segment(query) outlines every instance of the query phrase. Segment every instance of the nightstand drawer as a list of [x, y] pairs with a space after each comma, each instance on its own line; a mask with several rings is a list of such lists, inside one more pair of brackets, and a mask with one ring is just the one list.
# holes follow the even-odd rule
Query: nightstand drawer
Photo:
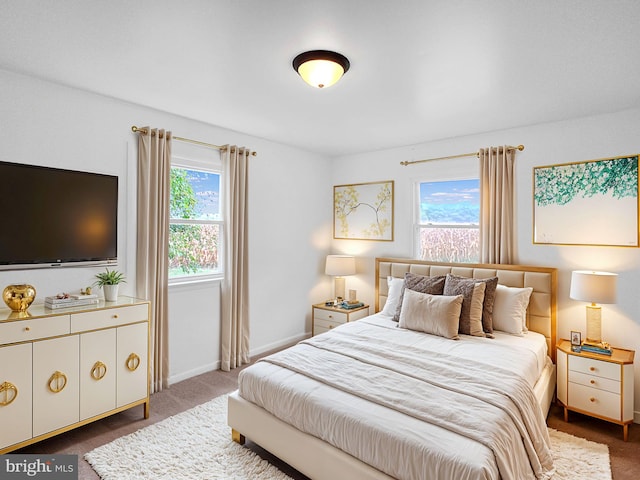
[[569, 389], [568, 402], [571, 407], [592, 414], [616, 420], [621, 420], [621, 399], [620, 395], [605, 391], [577, 384], [572, 384]]
[[328, 330], [343, 324], [344, 322], [340, 322], [331, 320], [327, 320], [320, 318], [316, 317], [314, 321], [314, 328], [322, 328]]
[[570, 371], [574, 371], [606, 378], [617, 381], [621, 381], [621, 370], [619, 364], [583, 357], [573, 356], [569, 356], [569, 362], [568, 367]]
[[617, 381], [606, 378], [574, 371], [569, 371], [569, 382], [610, 392], [616, 394], [621, 394], [621, 383]]
[[317, 322], [320, 320], [325, 320], [329, 322], [334, 322], [338, 324], [346, 323], [348, 319], [347, 313], [338, 312], [326, 310], [318, 308], [314, 308], [314, 321]]

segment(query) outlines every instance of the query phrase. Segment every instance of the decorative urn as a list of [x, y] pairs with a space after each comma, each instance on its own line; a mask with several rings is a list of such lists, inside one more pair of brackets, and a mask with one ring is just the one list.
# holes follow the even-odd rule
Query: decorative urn
[[18, 312], [23, 312], [27, 310], [36, 297], [36, 291], [33, 286], [26, 284], [20, 284], [18, 285], [10, 285], [5, 288], [3, 292], [3, 300], [11, 310]]

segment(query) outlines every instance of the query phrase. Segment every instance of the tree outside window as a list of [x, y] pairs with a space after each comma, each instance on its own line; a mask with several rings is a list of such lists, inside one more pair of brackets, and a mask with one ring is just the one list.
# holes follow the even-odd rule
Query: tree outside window
[[222, 231], [223, 225], [221, 212], [220, 191], [220, 173], [180, 166], [171, 166], [169, 246], [169, 278], [190, 277], [218, 274], [222, 273], [220, 261]]

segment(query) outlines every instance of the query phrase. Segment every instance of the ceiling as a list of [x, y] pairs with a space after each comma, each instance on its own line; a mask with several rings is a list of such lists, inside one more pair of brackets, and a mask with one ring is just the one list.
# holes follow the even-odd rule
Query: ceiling
[[[377, 150], [447, 138], [640, 107], [640, 2], [636, 0], [395, 0], [106, 0], [0, 0], [0, 67], [162, 110], [208, 123], [331, 156]], [[306, 85], [290, 66], [297, 53], [314, 49], [336, 50], [349, 58], [352, 67], [339, 83], [322, 91]]]

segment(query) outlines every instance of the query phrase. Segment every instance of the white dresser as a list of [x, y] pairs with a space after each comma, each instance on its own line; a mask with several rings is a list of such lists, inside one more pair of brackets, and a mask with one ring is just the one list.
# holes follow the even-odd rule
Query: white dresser
[[14, 312], [8, 309], [0, 309], [0, 426], [0, 455], [132, 407], [142, 405], [145, 419], [149, 417], [149, 323], [150, 307], [149, 302], [129, 297], [119, 297], [116, 302], [103, 302], [95, 305], [56, 310], [47, 309], [42, 305], [32, 305], [26, 313]]
[[584, 352], [573, 352], [569, 340], [562, 340], [557, 349], [557, 397], [564, 408], [564, 419], [568, 422], [568, 411], [571, 410], [619, 424], [623, 426], [623, 437], [626, 442], [628, 438], [628, 427], [633, 421], [634, 391], [634, 351], [614, 348], [611, 356]]

